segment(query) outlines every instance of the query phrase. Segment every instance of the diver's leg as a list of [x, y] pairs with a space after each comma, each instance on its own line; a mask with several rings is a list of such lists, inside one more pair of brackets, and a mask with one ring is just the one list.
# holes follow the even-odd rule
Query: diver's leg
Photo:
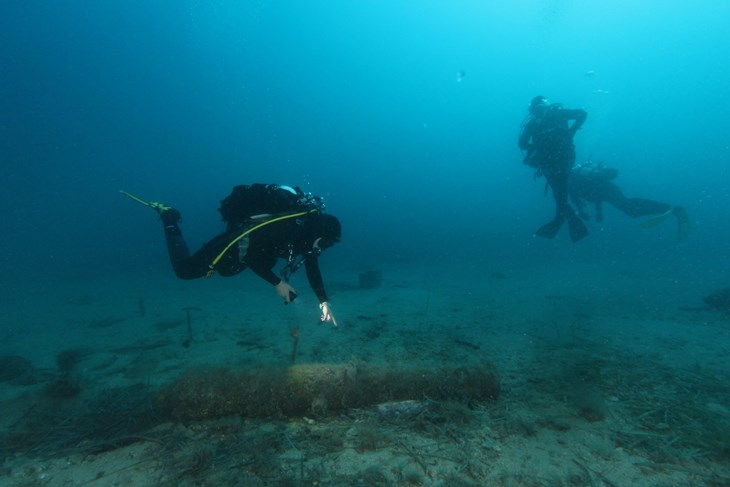
[[164, 233], [168, 250], [169, 258], [176, 276], [182, 279], [193, 279], [205, 276], [208, 270], [208, 262], [198, 253], [191, 257], [186, 243], [179, 226], [180, 218], [180, 214], [178, 210], [172, 208], [161, 213], [161, 217], [164, 227]]
[[652, 200], [637, 198], [625, 198], [622, 203], [622, 207], [617, 207], [626, 214], [634, 218], [648, 215], [661, 214], [665, 213], [671, 210], [672, 206], [668, 204]]
[[554, 238], [557, 234], [564, 221], [568, 222], [571, 240], [575, 242], [583, 238], [588, 235], [587, 228], [570, 205], [568, 201], [567, 179], [569, 174], [568, 170], [563, 170], [552, 174], [546, 174], [546, 177], [551, 187], [555, 202], [556, 208], [556, 214], [554, 219], [540, 228], [535, 234], [548, 238]]
[[633, 218], [650, 215], [661, 214], [665, 213], [671, 210], [672, 206], [668, 204], [652, 200], [640, 198], [627, 198], [620, 189], [619, 187], [612, 183], [604, 189], [603, 199], [625, 214]]
[[165, 238], [171, 263], [177, 274], [177, 268], [179, 263], [189, 257], [189, 253], [188, 248], [183, 238], [179, 225], [181, 218], [180, 212], [173, 208], [162, 212], [160, 217], [163, 224]]
[[561, 205], [561, 198], [564, 197], [567, 199], [567, 189], [563, 188], [565, 190], [561, 192], [559, 181], [557, 175], [549, 171], [545, 171], [544, 175], [551, 189], [555, 203], [555, 217], [549, 222], [541, 226], [535, 233], [538, 236], [551, 239], [555, 237], [559, 231], [564, 221], [564, 205]]
[[603, 209], [602, 202], [600, 201], [596, 201], [594, 205], [596, 214], [596, 221], [599, 222], [599, 223], [603, 221]]
[[553, 192], [555, 197], [557, 212], [567, 221], [569, 229], [569, 234], [572, 241], [576, 242], [588, 235], [588, 230], [584, 223], [578, 216], [569, 203], [567, 186], [569, 173], [569, 167], [555, 176], [554, 181]]

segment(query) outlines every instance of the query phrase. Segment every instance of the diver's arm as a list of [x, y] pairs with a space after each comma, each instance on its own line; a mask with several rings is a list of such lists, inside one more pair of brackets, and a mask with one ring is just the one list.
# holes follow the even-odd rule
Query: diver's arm
[[317, 296], [320, 303], [328, 302], [328, 300], [318, 262], [318, 256], [312, 255], [305, 259], [306, 274], [310, 285], [312, 289]]
[[575, 120], [571, 126], [568, 131], [571, 138], [572, 138], [585, 122], [587, 117], [587, 112], [582, 109], [563, 109], [562, 112], [564, 116], [567, 120]]
[[524, 127], [519, 136], [518, 141], [518, 146], [520, 150], [530, 150], [530, 140], [534, 131], [534, 120], [530, 120]]
[[338, 326], [337, 321], [333, 314], [327, 297], [319, 267], [317, 256], [311, 256], [305, 260], [305, 268], [310, 285], [317, 296], [319, 300], [321, 313], [320, 322], [331, 322], [335, 328]]
[[271, 284], [275, 286], [279, 284], [281, 280], [272, 270], [277, 258], [261, 250], [255, 251], [249, 247], [245, 260], [247, 265], [260, 277]]
[[[250, 268], [260, 277], [274, 286], [277, 294], [283, 299], [285, 304], [292, 302], [297, 296], [296, 290], [290, 284], [279, 277], [273, 272], [272, 268], [276, 261], [275, 257], [271, 258], [263, 254], [259, 254], [251, 258], [247, 255], [246, 261]], [[260, 259], [255, 257], [261, 257]]]

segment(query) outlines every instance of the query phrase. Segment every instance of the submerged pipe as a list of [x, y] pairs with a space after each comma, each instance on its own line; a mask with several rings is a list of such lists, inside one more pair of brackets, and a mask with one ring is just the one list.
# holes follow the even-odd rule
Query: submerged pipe
[[389, 401], [433, 399], [486, 402], [496, 400], [499, 394], [499, 382], [491, 365], [440, 367], [434, 364], [401, 368], [385, 365], [370, 365], [362, 366], [331, 364], [302, 364], [284, 368], [263, 368], [253, 371], [249, 369], [218, 368], [189, 372], [159, 392], [157, 402], [161, 410], [172, 418], [186, 420], [210, 419], [233, 415], [248, 417], [263, 417], [275, 415], [301, 415], [313, 412], [325, 413], [344, 409], [365, 407]]

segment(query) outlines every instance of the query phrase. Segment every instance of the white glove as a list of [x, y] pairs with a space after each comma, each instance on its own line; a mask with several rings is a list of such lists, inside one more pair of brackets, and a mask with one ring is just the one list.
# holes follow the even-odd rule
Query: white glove
[[324, 302], [319, 304], [321, 313], [320, 321], [324, 323], [331, 321], [334, 327], [338, 327], [337, 322], [331, 310], [328, 302]]

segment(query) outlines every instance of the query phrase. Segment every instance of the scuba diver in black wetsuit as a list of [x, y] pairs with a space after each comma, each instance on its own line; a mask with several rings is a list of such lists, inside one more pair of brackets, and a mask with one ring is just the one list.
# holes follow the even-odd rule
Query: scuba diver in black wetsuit
[[575, 148], [573, 142], [573, 137], [586, 120], [587, 114], [583, 109], [564, 109], [561, 104], [550, 104], [543, 96], [535, 96], [529, 107], [529, 114], [523, 123], [518, 141], [519, 148], [527, 153], [522, 163], [535, 168], [536, 177], [544, 176], [552, 191], [556, 207], [556, 211], [554, 219], [537, 230], [536, 235], [548, 238], [555, 238], [563, 223], [567, 220], [571, 240], [575, 242], [587, 236], [588, 232], [584, 224], [569, 204], [567, 186], [568, 178], [575, 161]]
[[[227, 224], [227, 230], [205, 244], [191, 256], [179, 226], [181, 215], [178, 210], [155, 202], [148, 203], [128, 193], [124, 194], [158, 211], [162, 222], [170, 259], [175, 273], [180, 279], [192, 279], [209, 276], [216, 272], [224, 276], [236, 275], [249, 267], [259, 276], [274, 286], [278, 295], [288, 304], [297, 297], [296, 291], [288, 282], [290, 275], [303, 265], [310, 285], [319, 300], [321, 312], [321, 321], [337, 324], [330, 307], [320, 271], [318, 260], [320, 253], [341, 240], [341, 225], [336, 217], [323, 213], [324, 206], [320, 198], [291, 187], [256, 183], [258, 184], [236, 186], [229, 197], [222, 201], [220, 211]], [[287, 262], [279, 277], [272, 270], [278, 258], [284, 258]]]
[[591, 217], [585, 210], [587, 203], [593, 203], [595, 211], [595, 216], [597, 223], [603, 221], [603, 202], [609, 203], [620, 211], [633, 218], [652, 215], [659, 215], [642, 223], [642, 227], [652, 227], [659, 224], [672, 214], [676, 218], [678, 225], [678, 239], [683, 239], [688, 235], [690, 228], [690, 221], [684, 208], [653, 200], [638, 198], [627, 198], [623, 192], [613, 181], [618, 175], [618, 170], [606, 167], [603, 162], [595, 163], [589, 161], [575, 167], [572, 171], [568, 183], [568, 191], [570, 199], [577, 208], [579, 217], [586, 221]]

